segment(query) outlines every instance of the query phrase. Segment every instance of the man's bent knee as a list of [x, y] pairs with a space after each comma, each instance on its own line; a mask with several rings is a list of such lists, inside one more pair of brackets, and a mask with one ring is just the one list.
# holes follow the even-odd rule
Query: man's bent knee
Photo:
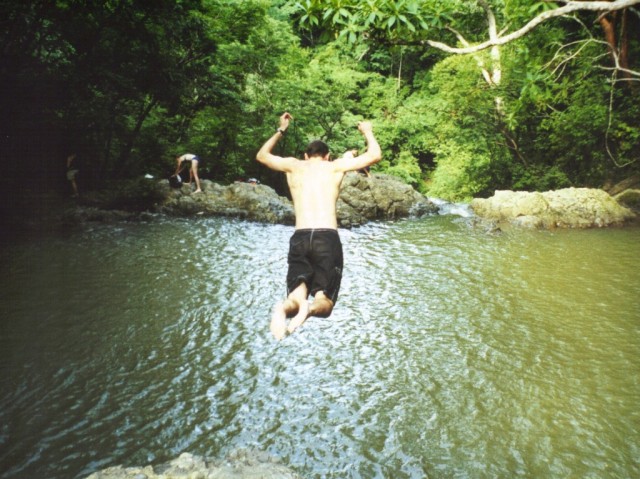
[[310, 313], [311, 315], [324, 318], [328, 317], [331, 315], [334, 305], [332, 301], [326, 297], [323, 293], [319, 292], [316, 296], [311, 306]]

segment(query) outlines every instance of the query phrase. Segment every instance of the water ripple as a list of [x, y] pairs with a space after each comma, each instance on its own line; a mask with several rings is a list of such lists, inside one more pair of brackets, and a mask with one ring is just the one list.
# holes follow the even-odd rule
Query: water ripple
[[11, 279], [3, 284], [2, 306], [0, 423], [0, 469], [5, 477], [81, 477], [108, 465], [162, 462], [184, 451], [217, 457], [238, 448], [253, 447], [269, 451], [308, 478], [539, 477], [632, 477], [640, 475], [640, 427], [636, 405], [640, 392], [640, 322], [640, 278], [635, 267], [640, 245], [638, 230], [547, 232], [512, 231], [493, 236], [474, 229], [462, 218], [436, 217], [369, 225], [341, 232], [345, 255], [345, 271], [340, 297], [329, 319], [312, 318], [294, 335], [278, 343], [268, 333], [269, 312], [274, 302], [284, 297], [289, 227], [228, 220], [175, 220], [88, 228], [75, 236], [11, 245], [0, 259]]

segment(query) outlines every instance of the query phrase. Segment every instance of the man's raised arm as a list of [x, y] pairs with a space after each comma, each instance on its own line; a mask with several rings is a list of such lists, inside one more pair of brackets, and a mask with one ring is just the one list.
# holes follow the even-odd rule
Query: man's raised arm
[[364, 137], [367, 145], [367, 149], [363, 154], [353, 158], [340, 158], [333, 163], [342, 171], [349, 171], [362, 169], [376, 163], [381, 160], [381, 149], [373, 133], [372, 123], [366, 121], [358, 123], [358, 128]]
[[295, 158], [284, 158], [271, 153], [273, 149], [279, 140], [285, 133], [292, 118], [290, 114], [285, 112], [280, 118], [280, 125], [276, 132], [272, 137], [268, 139], [258, 152], [256, 156], [257, 161], [276, 171], [290, 171], [293, 161], [296, 161]]

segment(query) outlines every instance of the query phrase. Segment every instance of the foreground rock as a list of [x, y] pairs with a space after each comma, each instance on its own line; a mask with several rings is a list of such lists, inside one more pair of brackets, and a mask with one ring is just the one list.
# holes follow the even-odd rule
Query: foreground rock
[[629, 209], [622, 206], [606, 192], [598, 189], [580, 188], [568, 188], [560, 190], [541, 193], [535, 192], [496, 191], [493, 197], [486, 199], [474, 199], [470, 205], [475, 214], [482, 218], [498, 222], [506, 222], [519, 226], [534, 228], [584, 228], [620, 225], [634, 218], [635, 214]]
[[108, 468], [90, 475], [86, 479], [225, 479], [302, 479], [295, 472], [280, 464], [263, 452], [239, 451], [222, 460], [211, 460], [184, 453], [178, 458], [160, 466], [128, 467], [119, 466]]

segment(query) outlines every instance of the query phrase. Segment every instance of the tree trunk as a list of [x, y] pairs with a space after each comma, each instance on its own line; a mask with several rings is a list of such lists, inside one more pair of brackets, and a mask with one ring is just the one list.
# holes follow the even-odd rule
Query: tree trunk
[[614, 65], [622, 69], [621, 74], [623, 78], [630, 79], [629, 66], [629, 16], [626, 8], [623, 10], [604, 14], [599, 18], [599, 22], [603, 30], [604, 36], [610, 50]]
[[139, 115], [134, 128], [129, 135], [129, 139], [122, 149], [119, 160], [118, 176], [120, 176], [124, 173], [130, 158], [131, 152], [139, 134], [143, 124], [153, 108], [155, 107], [158, 102], [154, 99], [150, 99], [146, 105], [143, 105], [142, 109]]

